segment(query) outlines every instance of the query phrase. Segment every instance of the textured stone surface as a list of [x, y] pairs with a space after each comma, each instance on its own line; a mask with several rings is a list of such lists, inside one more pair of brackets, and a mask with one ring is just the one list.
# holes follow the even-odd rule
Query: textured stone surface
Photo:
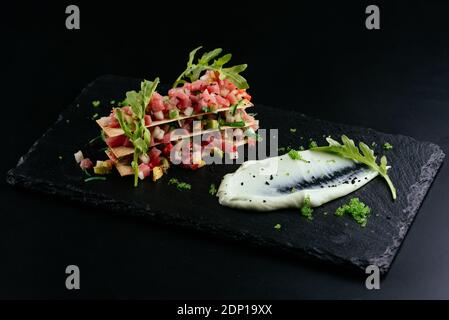
[[[121, 178], [116, 175], [108, 177], [107, 181], [83, 182], [84, 178], [73, 157], [74, 151], [81, 150], [92, 159], [103, 158], [102, 153], [88, 146], [86, 142], [98, 135], [98, 129], [91, 117], [97, 111], [101, 116], [108, 113], [107, 101], [121, 98], [124, 91], [136, 88], [139, 80], [112, 76], [103, 76], [86, 87], [72, 105], [61, 114], [56, 122], [31, 148], [19, 161], [18, 166], [7, 173], [7, 181], [12, 185], [62, 197], [126, 214], [139, 215], [164, 223], [188, 227], [220, 236], [243, 241], [302, 257], [317, 259], [356, 269], [362, 269], [371, 264], [377, 265], [383, 273], [387, 272], [444, 158], [442, 150], [435, 144], [417, 141], [410, 137], [380, 133], [371, 129], [361, 128], [312, 119], [295, 112], [279, 112], [275, 109], [257, 104], [255, 110], [263, 128], [279, 128], [279, 145], [296, 147], [300, 145], [307, 146], [309, 137], [324, 145], [324, 136], [331, 135], [337, 137], [344, 133], [351, 137], [368, 143], [377, 142], [376, 152], [384, 153], [380, 145], [387, 141], [394, 145], [394, 149], [385, 153], [393, 167], [389, 173], [398, 190], [398, 199], [393, 203], [388, 189], [383, 180], [378, 178], [349, 196], [337, 200], [316, 209], [312, 221], [302, 218], [296, 210], [285, 210], [269, 213], [244, 212], [220, 206], [216, 198], [207, 194], [210, 183], [218, 185], [223, 175], [236, 169], [238, 165], [215, 165], [193, 172], [173, 167], [168, 175], [155, 183], [146, 180], [136, 188], [132, 188], [132, 178]], [[349, 217], [335, 217], [333, 213], [337, 207], [348, 201], [350, 197], [358, 197], [371, 207], [373, 213], [366, 227], [362, 228]], [[166, 183], [171, 176], [192, 184], [192, 190], [181, 192]], [[92, 108], [91, 100], [102, 100], [100, 108]], [[282, 224], [281, 231], [274, 229], [274, 224]], [[297, 128], [296, 133], [291, 133], [289, 128]]]

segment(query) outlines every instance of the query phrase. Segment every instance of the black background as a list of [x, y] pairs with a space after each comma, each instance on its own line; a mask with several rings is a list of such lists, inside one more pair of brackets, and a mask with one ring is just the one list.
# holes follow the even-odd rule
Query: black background
[[[70, 103], [83, 87], [98, 76], [107, 73], [152, 79], [157, 76], [170, 83], [183, 70], [188, 52], [200, 44], [210, 49], [221, 47], [234, 54], [234, 63], [249, 63], [246, 74], [254, 100], [280, 108], [291, 108], [322, 119], [370, 127], [390, 133], [399, 133], [439, 144], [447, 154], [449, 147], [449, 5], [439, 2], [356, 1], [283, 3], [191, 2], [180, 5], [166, 1], [124, 2], [77, 2], [81, 11], [81, 30], [65, 29], [65, 8], [69, 3], [1, 4], [2, 120], [4, 135], [1, 167], [6, 172], [31, 145], [55, 120], [59, 112]], [[384, 278], [378, 291], [365, 290], [363, 276], [350, 274], [331, 267], [296, 261], [283, 256], [185, 231], [152, 224], [142, 220], [119, 216], [51, 198], [14, 189], [1, 182], [0, 244], [0, 298], [256, 298], [369, 298], [449, 298], [449, 200], [447, 196], [449, 173], [447, 165], [443, 165], [388, 275]], [[65, 266], [75, 264], [81, 268], [81, 291], [65, 290]], [[377, 4], [381, 11], [381, 30], [370, 31], [365, 28], [365, 9], [368, 4]]]

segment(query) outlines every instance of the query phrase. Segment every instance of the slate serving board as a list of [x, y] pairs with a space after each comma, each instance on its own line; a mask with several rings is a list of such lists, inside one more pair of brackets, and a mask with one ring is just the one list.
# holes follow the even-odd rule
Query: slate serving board
[[[384, 153], [380, 145], [387, 141], [394, 145], [394, 149], [385, 153], [393, 167], [389, 173], [398, 190], [398, 198], [394, 203], [384, 180], [378, 178], [352, 194], [315, 209], [314, 219], [310, 221], [300, 216], [299, 210], [285, 210], [269, 213], [262, 213], [235, 210], [219, 205], [216, 197], [210, 196], [208, 190], [211, 183], [218, 185], [224, 175], [237, 169], [238, 165], [211, 165], [194, 172], [175, 167], [171, 168], [169, 174], [155, 183], [146, 181], [133, 188], [131, 177], [121, 178], [116, 174], [108, 177], [107, 181], [83, 182], [84, 176], [74, 160], [73, 153], [80, 149], [93, 159], [104, 157], [100, 151], [94, 151], [85, 143], [99, 134], [99, 129], [91, 117], [96, 111], [101, 115], [109, 114], [109, 100], [122, 98], [125, 91], [137, 88], [140, 80], [107, 75], [99, 78], [87, 86], [68, 109], [62, 112], [55, 124], [33, 145], [27, 154], [20, 158], [17, 167], [7, 172], [7, 182], [13, 185], [132, 215], [140, 215], [165, 223], [183, 226], [285, 252], [297, 256], [317, 259], [360, 270], [371, 264], [377, 265], [382, 273], [387, 272], [445, 156], [442, 150], [435, 144], [417, 141], [410, 137], [381, 133], [373, 130], [313, 119], [296, 112], [280, 112], [276, 109], [258, 104], [254, 109], [263, 129], [279, 128], [279, 146], [307, 146], [309, 137], [321, 144], [325, 143], [323, 136], [330, 135], [337, 138], [343, 133], [354, 139], [369, 142], [377, 142], [376, 153]], [[352, 197], [358, 197], [371, 207], [373, 212], [366, 227], [362, 228], [349, 217], [337, 217], [333, 215], [337, 207], [348, 201]], [[172, 176], [192, 184], [192, 190], [180, 192], [166, 183]], [[92, 108], [92, 100], [103, 101], [99, 108]], [[282, 224], [281, 230], [276, 230], [273, 225]], [[296, 134], [291, 133], [289, 128], [297, 128]]]

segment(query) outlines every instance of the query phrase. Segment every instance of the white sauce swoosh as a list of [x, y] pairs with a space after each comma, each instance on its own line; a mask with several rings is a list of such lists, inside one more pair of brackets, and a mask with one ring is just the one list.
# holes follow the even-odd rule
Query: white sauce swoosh
[[377, 176], [378, 172], [354, 161], [328, 153], [308, 150], [299, 152], [300, 156], [307, 161], [293, 159], [287, 154], [262, 160], [244, 162], [235, 172], [224, 176], [217, 193], [220, 204], [234, 208], [264, 211], [268, 211], [286, 208], [298, 208], [302, 206], [305, 198], [309, 196], [311, 206], [316, 207], [357, 190]]

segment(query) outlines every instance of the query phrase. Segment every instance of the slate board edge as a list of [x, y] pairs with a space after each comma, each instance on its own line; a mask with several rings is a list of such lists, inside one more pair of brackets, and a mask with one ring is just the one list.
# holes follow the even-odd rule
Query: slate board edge
[[[421, 174], [419, 180], [411, 186], [411, 190], [407, 197], [408, 206], [403, 211], [406, 215], [399, 225], [400, 232], [399, 235], [393, 237], [393, 244], [385, 249], [384, 254], [370, 261], [370, 264], [378, 266], [382, 274], [387, 273], [408, 231], [412, 225], [415, 218], [443, 162], [445, 155], [442, 149], [437, 145], [431, 143], [430, 146], [434, 147], [434, 152], [425, 165], [421, 169]], [[414, 203], [420, 205], [413, 205]]]
[[[378, 266], [382, 274], [387, 273], [396, 254], [413, 221], [420, 206], [413, 206], [412, 203], [422, 203], [445, 157], [443, 150], [436, 144], [429, 142], [419, 142], [426, 143], [435, 150], [432, 156], [421, 169], [420, 179], [412, 187], [413, 191], [407, 197], [408, 205], [405, 210], [406, 216], [401, 223], [400, 235], [393, 237], [393, 245], [388, 247], [383, 255], [369, 262]], [[151, 217], [160, 216], [156, 220], [161, 221], [166, 224], [170, 224], [193, 228], [195, 230], [204, 231], [236, 240], [245, 240], [257, 246], [276, 248], [302, 258], [331, 262], [339, 261], [340, 266], [352, 268], [356, 267], [363, 271], [366, 266], [366, 261], [353, 260], [349, 263], [332, 254], [315, 250], [304, 252], [297, 250], [290, 250], [286, 247], [281, 247], [277, 244], [243, 233], [237, 233], [231, 230], [213, 228], [190, 221], [186, 219], [168, 221], [163, 215], [153, 210], [143, 210], [133, 215]], [[128, 81], [133, 78], [111, 75], [107, 74], [99, 77], [88, 84], [68, 107], [62, 111], [55, 122], [31, 147], [26, 154], [20, 157], [16, 167], [7, 171], [6, 180], [8, 184], [51, 195], [55, 195], [43, 180], [36, 188], [37, 180], [29, 181], [26, 177], [16, 173], [17, 169], [30, 157], [40, 142], [59, 122], [63, 120], [65, 111], [73, 108], [85, 92], [97, 82], [107, 80], [111, 78], [121, 78]], [[112, 199], [105, 198], [94, 206], [120, 212], [126, 211], [127, 205]], [[88, 194], [83, 190], [71, 189], [72, 196], [68, 194], [60, 196], [74, 201], [84, 202]], [[335, 125], [335, 123], [325, 120], [313, 118], [291, 109], [290, 113], [306, 118]], [[379, 131], [369, 128], [339, 123], [340, 126], [357, 129], [361, 129], [379, 133]], [[411, 137], [399, 134], [381, 133], [385, 135], [406, 137], [415, 141], [418, 141]], [[419, 185], [424, 186], [420, 190], [415, 187]], [[98, 195], [94, 196], [98, 201]], [[111, 208], [111, 204], [117, 205]]]

